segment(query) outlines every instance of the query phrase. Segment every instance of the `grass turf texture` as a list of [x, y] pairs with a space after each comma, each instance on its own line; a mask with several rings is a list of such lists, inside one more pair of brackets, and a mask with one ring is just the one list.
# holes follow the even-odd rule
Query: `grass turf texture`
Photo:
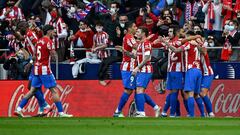
[[0, 118], [0, 135], [68, 135], [72, 134], [85, 135], [122, 135], [126, 134], [131, 135], [161, 135], [165, 134], [172, 135], [177, 135], [181, 134], [186, 135], [240, 135], [240, 118], [194, 118], [196, 119], [180, 118], [173, 119], [169, 118]]

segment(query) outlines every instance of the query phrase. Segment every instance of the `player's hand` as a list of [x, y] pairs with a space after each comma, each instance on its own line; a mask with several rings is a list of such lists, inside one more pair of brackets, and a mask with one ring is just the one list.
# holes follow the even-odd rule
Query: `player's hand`
[[189, 18], [192, 20], [196, 20], [196, 17], [192, 16]]
[[146, 7], [148, 15], [150, 12], [151, 14], [151, 9], [150, 5], [147, 4]]
[[143, 16], [144, 14], [144, 12], [142, 8], [140, 8], [139, 12], [139, 16]]
[[136, 76], [137, 72], [139, 72], [140, 69], [137, 67], [132, 71], [131, 75], [134, 76]]
[[119, 27], [116, 27], [116, 31], [118, 37], [119, 36], [121, 35], [121, 31]]
[[92, 51], [93, 53], [96, 52], [96, 48], [92, 48]]
[[123, 50], [122, 46], [115, 46], [115, 49], [118, 51], [123, 52]]
[[31, 69], [32, 65], [32, 63], [29, 63], [25, 65], [24, 68], [24, 73], [28, 73]]

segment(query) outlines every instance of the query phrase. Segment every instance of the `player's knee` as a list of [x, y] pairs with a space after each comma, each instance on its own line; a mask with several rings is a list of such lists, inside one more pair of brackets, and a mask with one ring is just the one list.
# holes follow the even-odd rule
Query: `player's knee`
[[136, 91], [137, 94], [144, 93], [144, 88], [142, 87], [138, 87]]
[[200, 97], [199, 94], [194, 94], [194, 98], [199, 98]]
[[208, 89], [204, 88], [202, 88], [200, 94], [201, 97], [203, 97], [207, 95], [208, 93]]
[[133, 90], [131, 90], [125, 89], [124, 92], [130, 95], [132, 94]]
[[194, 92], [189, 92], [187, 93], [188, 97], [194, 97]]

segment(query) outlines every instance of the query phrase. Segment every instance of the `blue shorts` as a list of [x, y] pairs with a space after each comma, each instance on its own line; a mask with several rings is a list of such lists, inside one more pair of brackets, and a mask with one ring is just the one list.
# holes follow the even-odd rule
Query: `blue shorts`
[[183, 88], [184, 81], [183, 72], [168, 72], [167, 74], [166, 89], [169, 90], [182, 90]]
[[200, 92], [200, 88], [201, 84], [202, 76], [201, 70], [196, 68], [191, 68], [193, 69], [189, 69], [185, 74], [185, 80], [184, 87], [184, 91], [192, 91], [197, 94], [201, 93]]
[[146, 89], [148, 84], [152, 77], [152, 73], [147, 73], [139, 72], [138, 74], [137, 72], [136, 79], [136, 87], [142, 87]]
[[202, 77], [201, 88], [208, 88], [206, 89], [210, 90], [211, 85], [214, 78], [214, 75], [210, 75], [208, 76], [204, 76]]
[[50, 74], [48, 75], [34, 75], [32, 79], [32, 84], [31, 82], [32, 87], [38, 88], [42, 86], [43, 84], [45, 88], [51, 88], [56, 87], [56, 81], [54, 76], [52, 75], [54, 74]]
[[131, 90], [135, 90], [136, 88], [136, 77], [132, 76], [131, 75], [132, 72], [128, 71], [121, 71], [122, 77], [122, 82], [125, 89]]
[[33, 72], [34, 66], [32, 66], [28, 80], [29, 79], [31, 82], [34, 75]]

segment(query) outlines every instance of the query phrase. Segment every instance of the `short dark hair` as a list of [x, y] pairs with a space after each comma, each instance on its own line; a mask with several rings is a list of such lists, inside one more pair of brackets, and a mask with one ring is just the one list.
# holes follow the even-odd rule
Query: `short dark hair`
[[237, 20], [230, 20], [230, 22], [231, 22], [236, 26], [237, 26], [238, 28], [239, 24]]
[[132, 27], [134, 23], [135, 25], [135, 22], [126, 22], [125, 27], [127, 29]]
[[170, 24], [169, 29], [173, 29], [174, 36], [175, 35], [176, 35], [179, 29], [177, 25], [171, 25]]
[[99, 21], [98, 20], [95, 24], [95, 26], [103, 26], [103, 22]]
[[191, 30], [186, 33], [188, 35], [192, 35], [190, 36], [197, 35], [192, 31]]
[[113, 2], [111, 2], [110, 5], [115, 4], [116, 4], [116, 7], [119, 8], [120, 8], [120, 3], [115, 1]]
[[149, 34], [149, 31], [146, 27], [142, 26], [138, 28], [141, 29], [142, 32], [145, 33], [146, 38]]
[[81, 22], [83, 23], [87, 25], [88, 25], [88, 21], [85, 19], [83, 19], [79, 21], [79, 25]]
[[43, 32], [45, 36], [49, 30], [54, 30], [54, 27], [51, 25], [45, 25], [43, 28]]

